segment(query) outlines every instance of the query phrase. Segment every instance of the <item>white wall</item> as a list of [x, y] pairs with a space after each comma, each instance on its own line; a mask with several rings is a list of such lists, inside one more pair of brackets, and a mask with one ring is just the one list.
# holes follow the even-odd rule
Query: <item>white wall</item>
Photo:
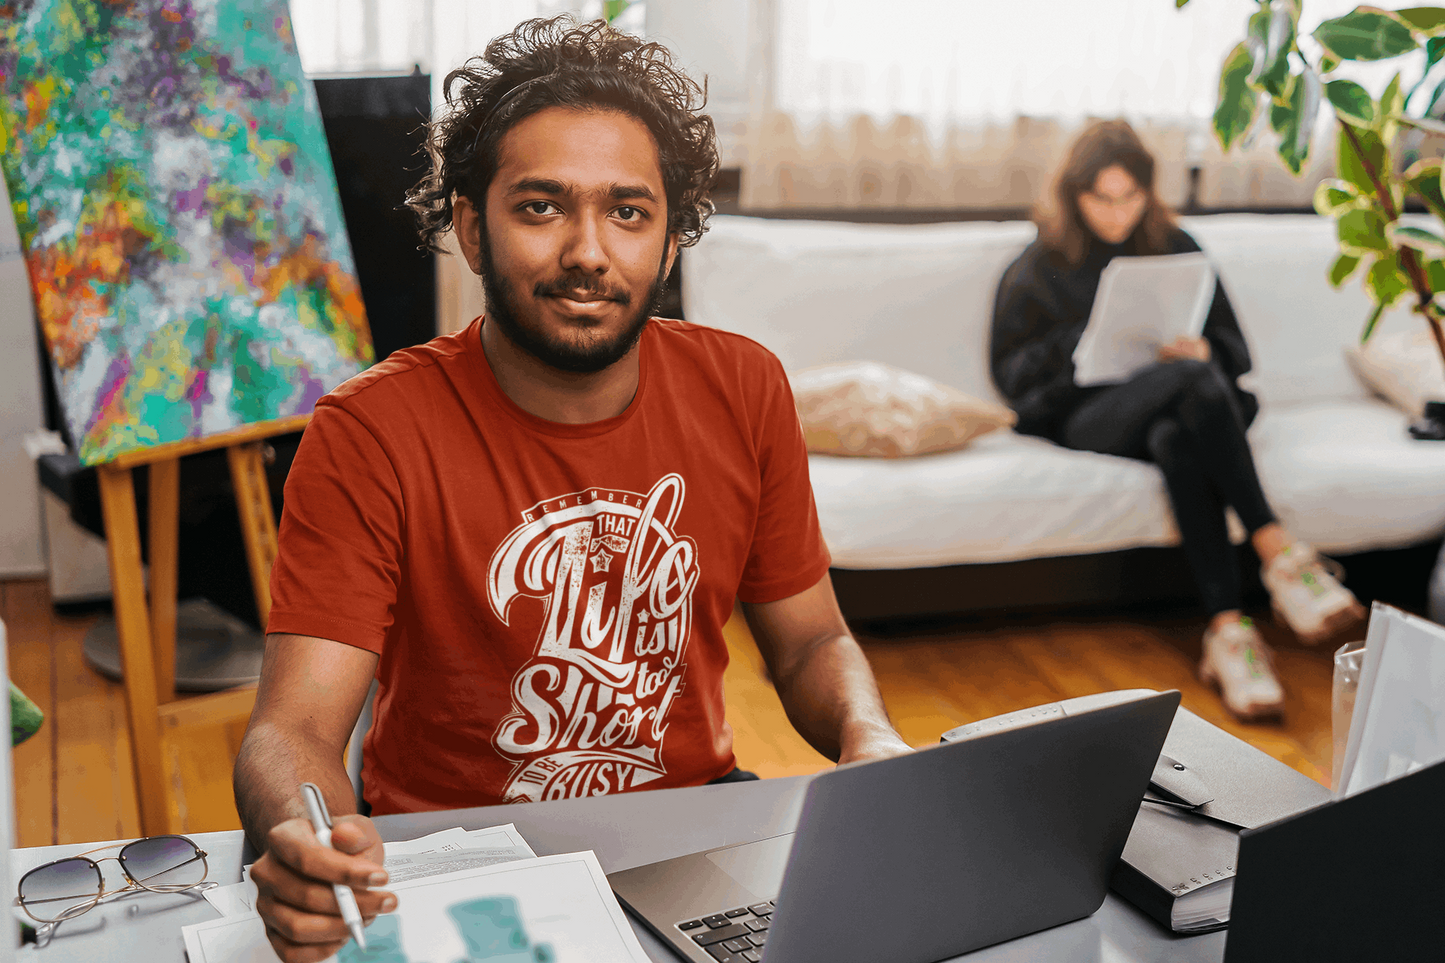
[[0, 281], [0, 578], [36, 576], [46, 571], [41, 538], [39, 487], [36, 467], [23, 448], [22, 437], [42, 426], [43, 418], [32, 296], [8, 198], [0, 181]]

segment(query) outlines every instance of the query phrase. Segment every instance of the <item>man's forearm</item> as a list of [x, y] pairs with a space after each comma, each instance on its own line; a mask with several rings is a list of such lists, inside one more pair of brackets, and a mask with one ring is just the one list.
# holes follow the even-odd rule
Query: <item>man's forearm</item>
[[839, 635], [821, 640], [810, 646], [787, 674], [775, 680], [779, 697], [792, 724], [815, 749], [832, 760], [846, 762], [854, 758], [893, 754], [906, 748], [890, 722], [872, 671], [865, 654], [851, 636]]
[[247, 838], [260, 854], [265, 852], [267, 835], [272, 827], [286, 820], [307, 815], [297, 792], [301, 782], [312, 782], [320, 788], [333, 816], [356, 813], [357, 809], [353, 790], [339, 752], [320, 751], [316, 742], [269, 723], [261, 722], [248, 728], [235, 764], [233, 779], [238, 810]]

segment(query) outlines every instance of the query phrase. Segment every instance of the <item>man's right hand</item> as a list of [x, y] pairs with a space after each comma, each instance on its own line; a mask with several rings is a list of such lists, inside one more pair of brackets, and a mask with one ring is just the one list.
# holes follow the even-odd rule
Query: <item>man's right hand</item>
[[331, 884], [340, 882], [353, 888], [364, 921], [395, 909], [397, 899], [392, 893], [368, 888], [386, 884], [382, 841], [371, 819], [357, 815], [336, 816], [332, 836], [332, 848], [323, 847], [306, 819], [291, 819], [274, 826], [267, 835], [267, 851], [250, 869], [258, 891], [256, 908], [265, 923], [267, 935], [279, 958], [286, 963], [317, 963], [337, 952], [351, 937], [339, 911]]

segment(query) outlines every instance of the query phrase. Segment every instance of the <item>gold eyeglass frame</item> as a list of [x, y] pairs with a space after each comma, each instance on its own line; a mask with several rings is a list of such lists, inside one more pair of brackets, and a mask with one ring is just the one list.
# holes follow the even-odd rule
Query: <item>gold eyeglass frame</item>
[[[162, 834], [119, 843], [113, 843], [46, 863], [29, 870], [19, 878], [14, 905], [19, 907], [32, 919], [41, 924], [37, 931], [37, 944], [43, 947], [60, 923], [82, 915], [101, 903], [130, 892], [180, 893], [196, 890], [205, 891], [219, 886], [218, 882], [208, 880], [209, 872], [208, 855], [192, 838], [179, 834]], [[75, 860], [88, 863], [96, 873], [98, 889], [94, 896], [69, 908], [53, 919], [45, 919], [35, 914], [19, 894], [23, 890], [26, 879], [36, 873]], [[192, 858], [161, 871], [168, 873], [198, 859], [202, 862], [203, 876], [197, 883], [150, 885], [132, 875], [124, 860], [125, 850], [132, 845], [155, 839], [182, 839], [194, 849]], [[127, 883], [123, 887], [107, 892], [105, 877], [99, 864], [108, 861], [117, 862]], [[93, 854], [119, 848], [117, 855], [93, 859], [88, 858]], [[31, 900], [30, 903], [51, 902], [76, 897], [56, 897], [50, 900]]]

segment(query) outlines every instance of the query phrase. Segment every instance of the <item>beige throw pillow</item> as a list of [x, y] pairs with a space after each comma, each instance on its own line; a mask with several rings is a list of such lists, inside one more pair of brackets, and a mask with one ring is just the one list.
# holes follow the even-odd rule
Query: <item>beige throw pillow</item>
[[815, 366], [789, 375], [809, 452], [837, 455], [893, 458], [961, 449], [979, 435], [1014, 424], [1017, 416], [1008, 408], [973, 397], [920, 375], [875, 362], [856, 362]]
[[1354, 345], [1346, 350], [1346, 359], [1365, 386], [1408, 414], [1413, 420], [1423, 416], [1425, 401], [1445, 400], [1445, 368], [1433, 337], [1421, 319], [1411, 319], [1416, 323], [1414, 329], [1377, 335], [1364, 345]]

